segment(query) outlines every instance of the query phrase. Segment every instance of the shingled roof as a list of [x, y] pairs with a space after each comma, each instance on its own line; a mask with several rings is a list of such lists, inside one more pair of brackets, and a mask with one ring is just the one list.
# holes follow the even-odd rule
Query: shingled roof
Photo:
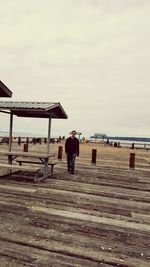
[[1, 80], [0, 83], [0, 97], [12, 97], [12, 91], [9, 89], [8, 88]]
[[55, 103], [51, 102], [19, 102], [13, 101], [15, 102], [9, 101], [0, 101], [0, 109], [9, 111], [13, 114], [19, 117], [30, 117], [43, 118], [47, 118], [51, 117], [52, 118], [56, 118], [67, 119], [68, 116], [67, 115], [59, 102]]

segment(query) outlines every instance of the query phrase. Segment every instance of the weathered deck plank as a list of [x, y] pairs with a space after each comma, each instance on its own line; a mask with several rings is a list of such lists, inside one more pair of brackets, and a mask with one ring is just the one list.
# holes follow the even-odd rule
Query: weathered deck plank
[[113, 149], [109, 153], [106, 147], [100, 155], [99, 154], [96, 167], [90, 164], [90, 158], [87, 158], [87, 154], [90, 157], [90, 146], [86, 154], [83, 150], [79, 159], [77, 159], [77, 169], [75, 177], [70, 175], [66, 172], [66, 164], [65, 159], [58, 163], [54, 174], [54, 178], [38, 184], [23, 181], [14, 175], [11, 179], [0, 179], [0, 248], [1, 267], [5, 266], [16, 267], [30, 266], [38, 267], [59, 266], [80, 267], [84, 266], [91, 267], [112, 267], [116, 266], [125, 267], [149, 267], [150, 257], [150, 181], [150, 174], [147, 162], [150, 152], [137, 151], [137, 170], [128, 170], [129, 150]]

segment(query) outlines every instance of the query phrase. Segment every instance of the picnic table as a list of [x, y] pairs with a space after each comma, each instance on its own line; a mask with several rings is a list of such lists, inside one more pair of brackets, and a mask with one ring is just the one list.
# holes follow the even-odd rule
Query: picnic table
[[[0, 155], [3, 156], [7, 156], [8, 158], [8, 164], [0, 163], [0, 168], [6, 168], [10, 170], [10, 171], [13, 169], [34, 171], [34, 169], [36, 173], [40, 168], [34, 167], [36, 166], [31, 166], [31, 164], [42, 164], [43, 170], [43, 176], [39, 178], [36, 179], [38, 180], [42, 180], [47, 178], [52, 175], [53, 175], [53, 168], [56, 163], [57, 165], [57, 162], [55, 161], [49, 162], [49, 159], [54, 156], [54, 154], [40, 153], [31, 152], [13, 151], [0, 151]], [[13, 163], [16, 158], [18, 160], [14, 162], [16, 163], [19, 163], [19, 165], [13, 164]], [[26, 163], [30, 165], [28, 166], [23, 166], [22, 163]], [[49, 174], [49, 165], [51, 166], [51, 170]], [[19, 157], [19, 161], [18, 159]]]

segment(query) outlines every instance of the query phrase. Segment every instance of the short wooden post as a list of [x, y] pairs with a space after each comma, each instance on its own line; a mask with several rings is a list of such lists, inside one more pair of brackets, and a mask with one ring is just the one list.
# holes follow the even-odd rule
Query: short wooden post
[[114, 147], [117, 147], [117, 142], [114, 142]]
[[130, 168], [134, 169], [135, 167], [135, 153], [130, 153], [129, 167]]
[[18, 145], [22, 144], [21, 143], [21, 137], [18, 137]]
[[35, 136], [32, 140], [32, 144], [34, 144], [35, 146], [36, 140]]
[[61, 161], [63, 152], [63, 147], [61, 146], [59, 146], [58, 149], [58, 159], [60, 159]]
[[26, 143], [29, 144], [29, 137], [26, 138]]
[[92, 164], [96, 164], [97, 150], [96, 149], [92, 149], [92, 158], [91, 162]]
[[134, 143], [132, 143], [131, 149], [134, 149]]
[[28, 143], [25, 143], [24, 146], [24, 152], [28, 152]]

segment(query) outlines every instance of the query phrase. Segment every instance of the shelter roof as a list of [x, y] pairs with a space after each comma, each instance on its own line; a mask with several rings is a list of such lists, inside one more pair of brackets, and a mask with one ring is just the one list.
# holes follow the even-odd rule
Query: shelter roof
[[1, 80], [0, 82], [0, 97], [11, 97], [12, 95], [12, 91], [9, 89], [7, 87]]
[[23, 102], [13, 101], [15, 102], [9, 101], [0, 101], [0, 109], [3, 110], [8, 110], [13, 114], [19, 117], [27, 117], [46, 118], [50, 118], [48, 117], [54, 118], [67, 119], [67, 115], [59, 102], [55, 103], [49, 102]]

